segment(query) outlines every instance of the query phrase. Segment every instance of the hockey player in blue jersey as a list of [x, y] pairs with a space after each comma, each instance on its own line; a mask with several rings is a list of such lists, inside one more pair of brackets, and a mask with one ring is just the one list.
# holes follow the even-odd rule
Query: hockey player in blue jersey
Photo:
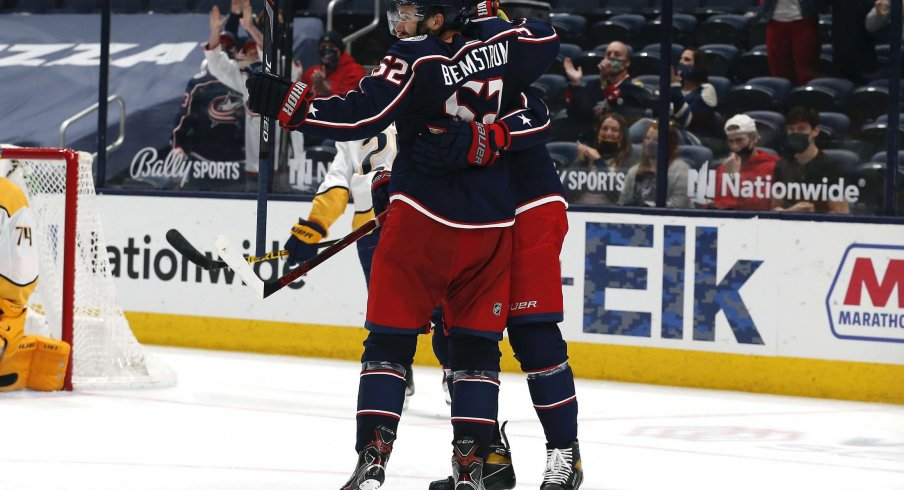
[[418, 171], [410, 158], [416, 135], [427, 130], [427, 122], [448, 116], [473, 121], [485, 132], [475, 151], [478, 161], [487, 164], [511, 144], [505, 125], [494, 123], [503, 110], [516, 103], [520, 92], [544, 72], [558, 54], [558, 37], [547, 23], [528, 21], [507, 25], [485, 40], [468, 39], [460, 35], [465, 9], [463, 0], [402, 0], [389, 6], [390, 28], [417, 34], [394, 44], [379, 66], [345, 97], [311, 98], [309, 87], [260, 73], [248, 79], [251, 109], [278, 119], [282, 127], [340, 140], [361, 139], [375, 134], [394, 121], [398, 127], [399, 151], [390, 185], [390, 203], [374, 258], [365, 327], [370, 331], [365, 344], [359, 388], [357, 423], [358, 465], [343, 489], [373, 489], [381, 487], [404, 400], [405, 375], [412, 362], [418, 333], [422, 333], [435, 304], [444, 306], [456, 392], [452, 405], [453, 445], [453, 472], [456, 490], [481, 490], [483, 463], [488, 453], [497, 408], [499, 357], [498, 343], [505, 323], [515, 206], [509, 188], [507, 165], [494, 165], [479, 172], [457, 172], [437, 176]]
[[[547, 439], [547, 461], [540, 490], [576, 490], [584, 480], [577, 436], [577, 400], [572, 372], [568, 364], [567, 346], [557, 325], [564, 318], [559, 257], [567, 228], [566, 202], [560, 180], [545, 145], [551, 133], [548, 110], [542, 101], [528, 93], [523, 98], [521, 106], [501, 118], [511, 137], [511, 146], [501, 153], [500, 160], [509, 166], [511, 187], [517, 208], [512, 262], [511, 293], [507, 324], [510, 344], [527, 377], [530, 394]], [[471, 122], [446, 119], [430, 122], [432, 131], [420, 134], [414, 148], [413, 160], [433, 172], [472, 171], [475, 167], [475, 143], [480, 137], [479, 128]], [[496, 431], [491, 454], [485, 463], [483, 483], [488, 490], [514, 489], [515, 477], [509, 450], [501, 432]], [[497, 18], [493, 1], [479, 1], [464, 32], [466, 36], [481, 39], [492, 37], [504, 21]], [[433, 347], [442, 364], [448, 356], [442, 332], [435, 332]], [[432, 482], [430, 490], [454, 489], [454, 479]], [[454, 388], [449, 386], [454, 399]]]

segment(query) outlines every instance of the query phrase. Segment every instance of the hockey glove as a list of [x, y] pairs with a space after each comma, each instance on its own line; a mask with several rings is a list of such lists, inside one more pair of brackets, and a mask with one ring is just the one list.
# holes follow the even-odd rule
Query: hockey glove
[[301, 82], [292, 83], [275, 75], [259, 72], [253, 72], [246, 82], [246, 87], [249, 94], [248, 106], [251, 111], [269, 117], [278, 119], [281, 127], [287, 130], [291, 130], [301, 125], [307, 114], [308, 105], [312, 95], [309, 86]]
[[475, 20], [491, 17], [495, 17], [498, 15], [499, 7], [499, 0], [471, 0], [467, 2], [470, 6], [468, 13], [468, 19]]
[[385, 211], [389, 203], [389, 184], [391, 176], [391, 171], [387, 170], [379, 170], [374, 176], [372, 182], [371, 193], [374, 211], [376, 215], [378, 215]]
[[326, 229], [316, 222], [300, 219], [298, 224], [294, 225], [292, 229], [290, 238], [286, 242], [284, 247], [289, 253], [287, 260], [290, 266], [310, 259], [317, 255], [318, 251], [317, 243], [321, 241], [327, 234]]
[[510, 130], [504, 122], [487, 124], [471, 122], [443, 120], [427, 124], [431, 131], [420, 134], [415, 141], [412, 156], [413, 160], [428, 174], [435, 174], [474, 167], [482, 168], [492, 166], [499, 157], [499, 152], [507, 149], [511, 143]]

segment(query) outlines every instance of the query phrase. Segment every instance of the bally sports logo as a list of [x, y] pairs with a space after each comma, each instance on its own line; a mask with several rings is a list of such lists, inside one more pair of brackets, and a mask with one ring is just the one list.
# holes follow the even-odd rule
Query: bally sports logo
[[890, 342], [904, 342], [904, 246], [853, 244], [846, 250], [826, 299], [826, 306], [833, 334], [838, 338]]

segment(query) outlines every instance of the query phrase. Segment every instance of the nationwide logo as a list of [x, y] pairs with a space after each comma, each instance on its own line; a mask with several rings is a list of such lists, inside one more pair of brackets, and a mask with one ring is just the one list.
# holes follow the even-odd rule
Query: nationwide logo
[[837, 338], [873, 341], [894, 342], [904, 342], [904, 246], [859, 244], [852, 244], [845, 252], [827, 296], [826, 305], [832, 332]]
[[[741, 180], [740, 173], [726, 173], [718, 189], [716, 171], [710, 168], [709, 162], [705, 162], [699, 170], [690, 169], [688, 173], [688, 185], [687, 194], [693, 202], [700, 204], [710, 204], [717, 195], [751, 199], [786, 199], [793, 201], [849, 202], [854, 203], [858, 201], [861, 189], [856, 185], [852, 185], [842, 177], [833, 182], [824, 177], [819, 183], [807, 182], [773, 182], [771, 176], [759, 177], [748, 180]], [[864, 186], [865, 182], [857, 182], [860, 187]]]

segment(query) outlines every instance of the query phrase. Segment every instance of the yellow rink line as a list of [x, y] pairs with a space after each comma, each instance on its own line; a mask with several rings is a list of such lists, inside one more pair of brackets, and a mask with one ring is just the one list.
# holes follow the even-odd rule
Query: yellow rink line
[[[660, 348], [569, 342], [570, 363], [577, 377], [583, 378], [712, 389], [904, 404], [904, 365], [731, 354]], [[359, 360], [366, 332], [363, 328], [147, 313], [127, 312], [126, 316], [138, 340], [146, 344], [351, 360]], [[415, 364], [437, 366], [437, 361], [433, 355], [429, 336], [421, 336]], [[502, 369], [507, 372], [519, 372], [507, 341], [503, 341]]]

